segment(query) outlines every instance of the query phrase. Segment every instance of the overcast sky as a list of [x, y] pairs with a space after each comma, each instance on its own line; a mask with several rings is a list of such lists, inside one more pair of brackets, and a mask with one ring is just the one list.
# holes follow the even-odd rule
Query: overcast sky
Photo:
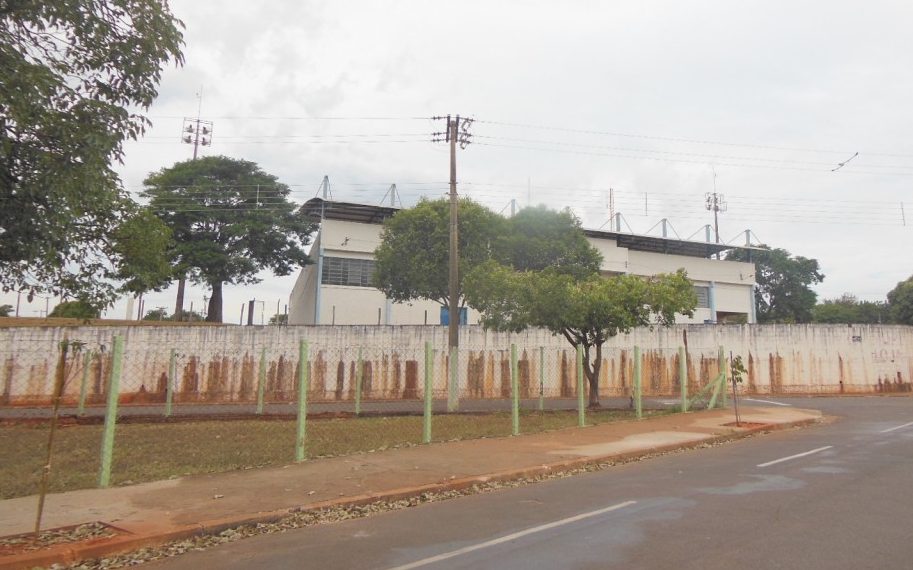
[[[427, 117], [451, 113], [475, 118], [473, 144], [458, 155], [459, 191], [501, 212], [513, 200], [571, 207], [588, 227], [597, 228], [609, 219], [608, 188], [614, 189], [616, 206], [633, 232], [646, 233], [665, 216], [683, 239], [713, 220], [704, 207], [704, 195], [716, 187], [729, 204], [719, 220], [723, 242], [750, 228], [761, 242], [819, 260], [826, 279], [816, 290], [825, 299], [848, 292], [877, 301], [913, 271], [910, 252], [913, 230], [913, 5], [908, 2], [456, 2], [401, 1], [395, 2], [220, 1], [172, 0], [172, 11], [186, 23], [185, 66], [165, 72], [158, 99], [149, 112], [155, 125], [142, 141], [128, 144], [121, 172], [126, 188], [138, 192], [147, 173], [191, 157], [192, 147], [178, 143], [183, 116], [195, 116], [202, 87], [202, 118], [214, 122], [213, 142], [202, 153], [250, 159], [291, 186], [297, 203], [314, 196], [324, 174], [329, 176], [334, 198], [378, 204], [391, 183], [396, 183], [406, 207], [422, 196], [444, 195], [449, 169], [447, 147], [430, 142], [430, 133], [443, 127]], [[279, 278], [266, 274], [261, 285], [225, 288], [225, 321], [238, 321], [242, 302], [255, 297], [266, 301], [266, 318], [287, 301], [295, 276]], [[146, 308], [174, 305], [174, 292], [170, 290], [146, 296]], [[193, 287], [186, 302], [198, 309], [207, 290]], [[45, 308], [38, 299], [22, 315]], [[123, 317], [123, 303], [107, 315]], [[909, 225], [903, 226], [902, 201]]]

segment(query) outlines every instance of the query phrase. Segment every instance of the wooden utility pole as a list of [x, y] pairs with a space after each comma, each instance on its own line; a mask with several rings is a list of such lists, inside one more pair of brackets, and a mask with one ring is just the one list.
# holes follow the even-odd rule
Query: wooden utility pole
[[459, 345], [460, 308], [459, 304], [460, 290], [459, 284], [458, 211], [459, 207], [456, 177], [456, 154], [457, 146], [464, 150], [470, 143], [471, 135], [468, 131], [474, 119], [449, 115], [433, 117], [433, 121], [446, 119], [446, 131], [433, 133], [432, 141], [437, 142], [446, 141], [450, 146], [450, 190], [449, 255], [448, 306], [448, 344], [452, 356]]
[[[202, 96], [203, 86], [197, 94], [198, 102], [198, 112], [195, 118], [184, 117], [182, 129], [181, 142], [185, 144], [193, 145], [193, 160], [197, 160], [199, 146], [207, 146], [211, 144], [211, 138], [213, 126], [213, 122], [201, 120]], [[186, 275], [181, 275], [178, 281], [178, 288], [176, 298], [174, 317], [175, 321], [182, 321], [186, 281]]]
[[453, 122], [448, 115], [447, 135], [450, 145], [450, 190], [449, 265], [449, 324], [448, 345], [452, 352], [459, 347], [459, 273], [458, 264], [459, 260], [458, 241], [458, 197], [456, 187], [456, 149], [460, 119], [458, 114]]

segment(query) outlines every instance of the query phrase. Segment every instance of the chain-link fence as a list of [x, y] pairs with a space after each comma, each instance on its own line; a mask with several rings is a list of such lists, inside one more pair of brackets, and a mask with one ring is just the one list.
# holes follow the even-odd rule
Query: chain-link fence
[[184, 350], [178, 336], [166, 329], [153, 341], [132, 342], [127, 338], [99, 333], [91, 339], [68, 339], [50, 351], [44, 336], [19, 335], [14, 345], [0, 349], [0, 442], [4, 457], [0, 464], [0, 499], [34, 493], [47, 457], [49, 424], [56, 412], [61, 427], [54, 443], [50, 491], [134, 483], [198, 473], [231, 470], [433, 442], [526, 434], [722, 404], [726, 393], [726, 359], [720, 347], [652, 349], [641, 353], [640, 348], [595, 350], [533, 346], [464, 347], [455, 351], [429, 343], [416, 347], [312, 345], [304, 338], [255, 336], [244, 346], [208, 346], [207, 357]]

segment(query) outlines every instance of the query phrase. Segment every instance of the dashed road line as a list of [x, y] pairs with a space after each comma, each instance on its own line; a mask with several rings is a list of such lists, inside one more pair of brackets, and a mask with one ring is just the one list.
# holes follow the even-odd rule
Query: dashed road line
[[878, 433], [887, 433], [895, 431], [906, 427], [913, 426], [913, 422], [909, 422], [904, 424], [883, 430]]
[[783, 403], [779, 402], [750, 398], [743, 398], [744, 401], [748, 401], [755, 402], [771, 404], [780, 406], [784, 406], [791, 407], [792, 404]]
[[833, 447], [834, 446], [825, 446], [823, 447], [817, 448], [809, 451], [785, 457], [757, 465], [757, 467], [761, 468], [776, 464], [787, 461], [807, 456], [824, 451]]
[[392, 568], [388, 570], [408, 570], [424, 566], [504, 543], [526, 536], [607, 513], [635, 504], [636, 500], [627, 501], [601, 509], [584, 513], [500, 537], [496, 539], [473, 545]]

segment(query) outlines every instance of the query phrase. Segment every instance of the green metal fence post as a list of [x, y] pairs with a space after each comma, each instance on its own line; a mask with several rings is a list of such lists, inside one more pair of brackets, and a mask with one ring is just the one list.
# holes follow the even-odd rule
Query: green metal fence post
[[423, 443], [430, 443], [432, 438], [432, 414], [433, 392], [433, 352], [430, 341], [425, 342], [424, 389], [423, 434]]
[[685, 349], [683, 346], [679, 348], [679, 373], [681, 393], [681, 412], [688, 412], [688, 379], [687, 356]]
[[304, 461], [305, 457], [306, 430], [307, 412], [307, 393], [309, 389], [309, 349], [307, 341], [301, 340], [299, 344], [299, 363], [298, 386], [298, 401], [296, 439], [295, 460], [298, 462]]
[[115, 430], [118, 406], [119, 388], [123, 367], [124, 338], [118, 334], [113, 340], [112, 365], [108, 389], [107, 402], [101, 447], [101, 464], [98, 482], [99, 488], [105, 488], [110, 485], [111, 469], [114, 447]]
[[363, 371], [362, 348], [359, 346], [357, 357], [355, 375], [355, 415], [359, 416], [361, 412], [362, 386], [363, 386]]
[[579, 344], [576, 348], [577, 380], [578, 412], [578, 427], [583, 427], [586, 425], [585, 406], [584, 379], [583, 354], [583, 348]]
[[173, 390], [176, 377], [176, 349], [171, 349], [170, 353], [168, 373], [166, 384], [166, 396], [164, 416], [169, 418], [172, 414], [173, 398]]
[[545, 348], [540, 346], [539, 371], [539, 397], [538, 408], [540, 412], [544, 410], [544, 386]]
[[720, 407], [723, 408], [727, 407], [727, 398], [728, 392], [727, 388], [728, 376], [728, 363], [725, 354], [724, 346], [720, 346], [718, 357], [720, 365], [721, 387], [721, 392]]
[[258, 374], [257, 401], [256, 414], [262, 415], [264, 410], [264, 402], [267, 372], [266, 357], [266, 348], [262, 346], [261, 351]]
[[458, 367], [459, 363], [458, 358], [458, 349], [454, 347], [450, 349], [449, 368], [448, 395], [448, 401], [447, 408], [449, 412], [456, 412], [459, 408], [459, 386]]
[[85, 416], [85, 405], [87, 394], [88, 378], [90, 369], [91, 361], [93, 354], [92, 352], [87, 352], [84, 357], [83, 362], [83, 367], [78, 405], [78, 416]]
[[518, 361], [517, 348], [515, 344], [511, 344], [510, 364], [511, 396], [512, 435], [516, 436], [519, 435], [519, 398], [518, 367]]
[[640, 347], [638, 346], [634, 346], [633, 351], [633, 368], [634, 366], [633, 375], [635, 410], [636, 418], [641, 420], [642, 416], [642, 361]]

